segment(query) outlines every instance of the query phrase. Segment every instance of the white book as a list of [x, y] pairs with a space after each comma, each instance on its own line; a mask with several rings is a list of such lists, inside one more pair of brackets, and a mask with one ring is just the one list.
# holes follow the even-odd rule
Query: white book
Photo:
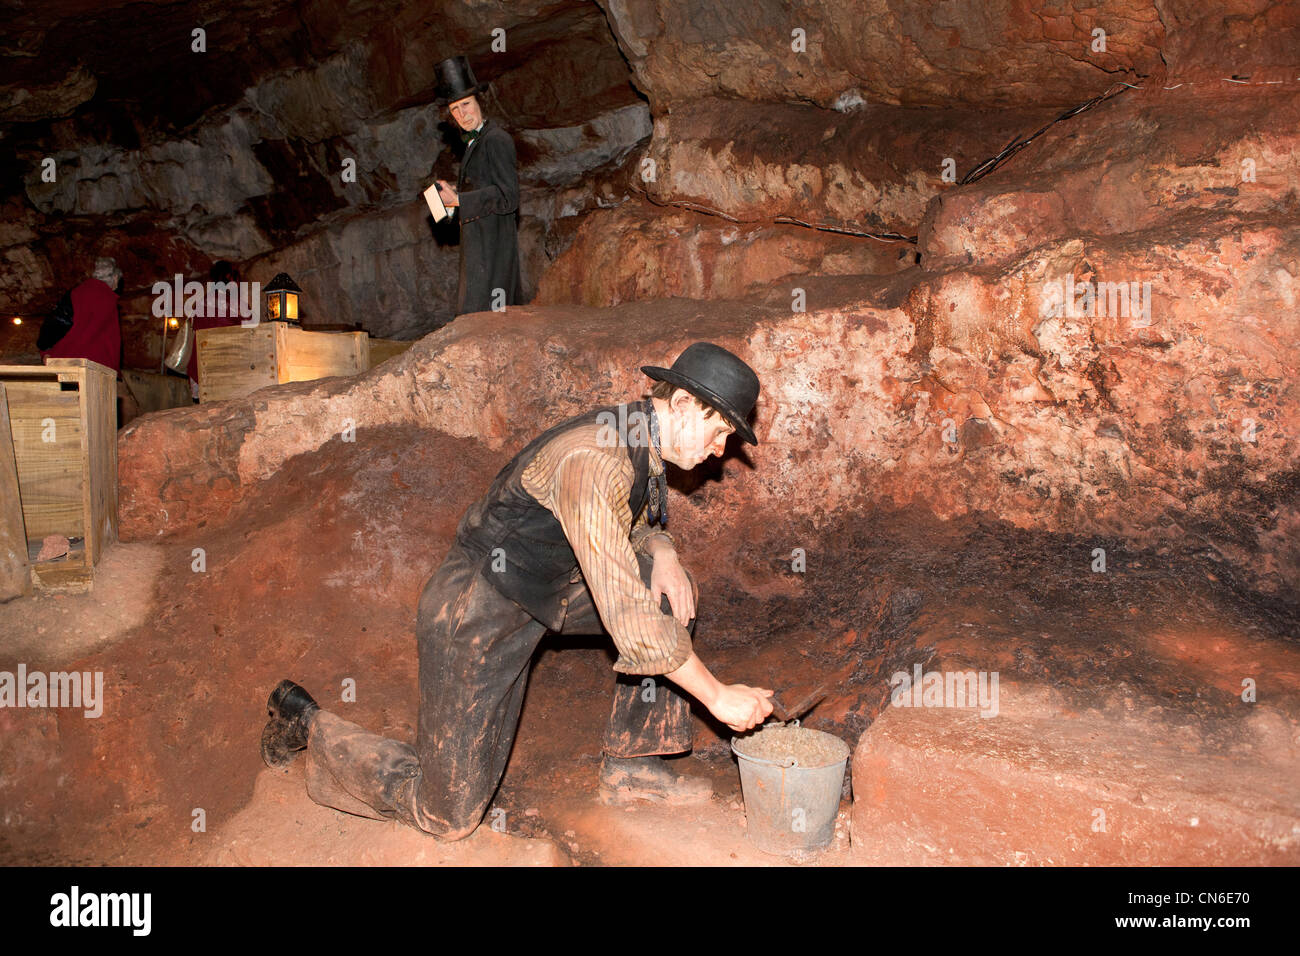
[[424, 198], [435, 221], [439, 222], [448, 216], [448, 211], [440, 195], [437, 181], [427, 188], [423, 193]]

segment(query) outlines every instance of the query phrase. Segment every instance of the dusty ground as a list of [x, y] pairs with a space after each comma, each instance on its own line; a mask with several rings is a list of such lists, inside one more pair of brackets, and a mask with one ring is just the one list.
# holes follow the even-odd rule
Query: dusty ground
[[[474, 443], [409, 428], [386, 428], [293, 460], [222, 527], [201, 529], [193, 538], [113, 547], [92, 595], [36, 598], [0, 606], [0, 669], [101, 669], [107, 686], [104, 716], [94, 721], [67, 710], [0, 709], [0, 860], [6, 862], [402, 864], [782, 864], [746, 843], [738, 776], [725, 729], [699, 716], [696, 752], [681, 763], [714, 779], [715, 797], [699, 809], [606, 808], [595, 799], [598, 749], [612, 675], [610, 651], [593, 638], [575, 645], [548, 638], [537, 658], [514, 754], [494, 806], [505, 834], [485, 828], [455, 847], [313, 805], [302, 793], [298, 765], [281, 775], [261, 766], [256, 746], [267, 692], [284, 675], [300, 681], [327, 706], [368, 727], [410, 739], [415, 717], [414, 607], [420, 587], [440, 559], [460, 514], [504, 460]], [[1130, 553], [1120, 541], [1084, 541], [968, 522], [943, 525], [914, 514], [865, 515], [835, 528], [792, 528], [734, 512], [719, 493], [718, 472], [674, 502], [673, 525], [704, 590], [696, 646], [721, 678], [775, 686], [793, 697], [830, 676], [833, 692], [807, 721], [855, 744], [887, 705], [889, 675], [917, 663], [1001, 670], [1007, 713], [1038, 718], [1034, 695], [1015, 688], [1049, 688], [1077, 710], [1161, 709], [1159, 730], [1182, 735], [1190, 756], [1230, 773], [1296, 779], [1300, 689], [1294, 610], [1262, 602], [1235, 586], [1230, 571], [1194, 551]], [[835, 845], [817, 860], [825, 865], [865, 861], [849, 847], [849, 807], [843, 801]], [[1132, 725], [1097, 719], [1096, 754], [1120, 749]], [[1260, 710], [1247, 711], [1236, 704], [1242, 671], [1260, 675]], [[973, 736], [950, 743], [961, 759], [981, 757], [1006, 741]], [[870, 862], [902, 862], [907, 850], [860, 832], [853, 840], [881, 851]], [[1239, 788], [1197, 777], [1195, 786], [1230, 804]], [[1293, 787], [1274, 811], [1300, 824]], [[1157, 769], [1177, 792], [1178, 760]], [[1107, 550], [1107, 571], [1091, 570], [1097, 546]], [[795, 547], [806, 550], [806, 572], [790, 568]], [[341, 699], [348, 678], [356, 681], [356, 702]], [[1238, 827], [1249, 839], [1255, 819], [1246, 813]]]

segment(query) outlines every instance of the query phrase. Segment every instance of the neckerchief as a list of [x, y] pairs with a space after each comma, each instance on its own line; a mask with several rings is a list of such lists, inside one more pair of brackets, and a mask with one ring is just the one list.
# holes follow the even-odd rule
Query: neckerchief
[[651, 437], [655, 452], [659, 457], [662, 470], [658, 475], [649, 476], [647, 524], [657, 523], [666, 528], [667, 523], [667, 498], [666, 467], [662, 459], [659, 423], [653, 400], [647, 400]]
[[486, 119], [478, 128], [468, 131], [462, 131], [460, 135], [463, 142], [468, 145], [480, 135], [485, 125]]

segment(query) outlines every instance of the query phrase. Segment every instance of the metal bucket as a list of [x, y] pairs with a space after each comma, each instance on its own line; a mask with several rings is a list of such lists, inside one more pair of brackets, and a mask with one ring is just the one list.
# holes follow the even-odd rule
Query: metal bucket
[[793, 756], [780, 762], [748, 755], [744, 748], [754, 737], [732, 738], [731, 749], [738, 759], [747, 820], [748, 839], [760, 850], [777, 855], [796, 855], [828, 846], [833, 840], [835, 819], [841, 798], [845, 769], [851, 748], [842, 739], [826, 733], [800, 727], [797, 720], [783, 726], [795, 728], [801, 734], [816, 735], [834, 742], [829, 748], [843, 753], [839, 758], [818, 766], [800, 766]]

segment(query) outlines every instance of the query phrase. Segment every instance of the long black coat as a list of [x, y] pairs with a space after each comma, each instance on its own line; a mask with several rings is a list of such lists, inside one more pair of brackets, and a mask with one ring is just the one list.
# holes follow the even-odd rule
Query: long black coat
[[457, 184], [460, 206], [456, 215], [460, 222], [460, 257], [458, 298], [455, 315], [490, 310], [494, 303], [508, 305], [519, 304], [522, 299], [516, 224], [519, 196], [515, 146], [510, 135], [491, 119], [487, 119], [478, 137], [468, 146], [462, 162]]

